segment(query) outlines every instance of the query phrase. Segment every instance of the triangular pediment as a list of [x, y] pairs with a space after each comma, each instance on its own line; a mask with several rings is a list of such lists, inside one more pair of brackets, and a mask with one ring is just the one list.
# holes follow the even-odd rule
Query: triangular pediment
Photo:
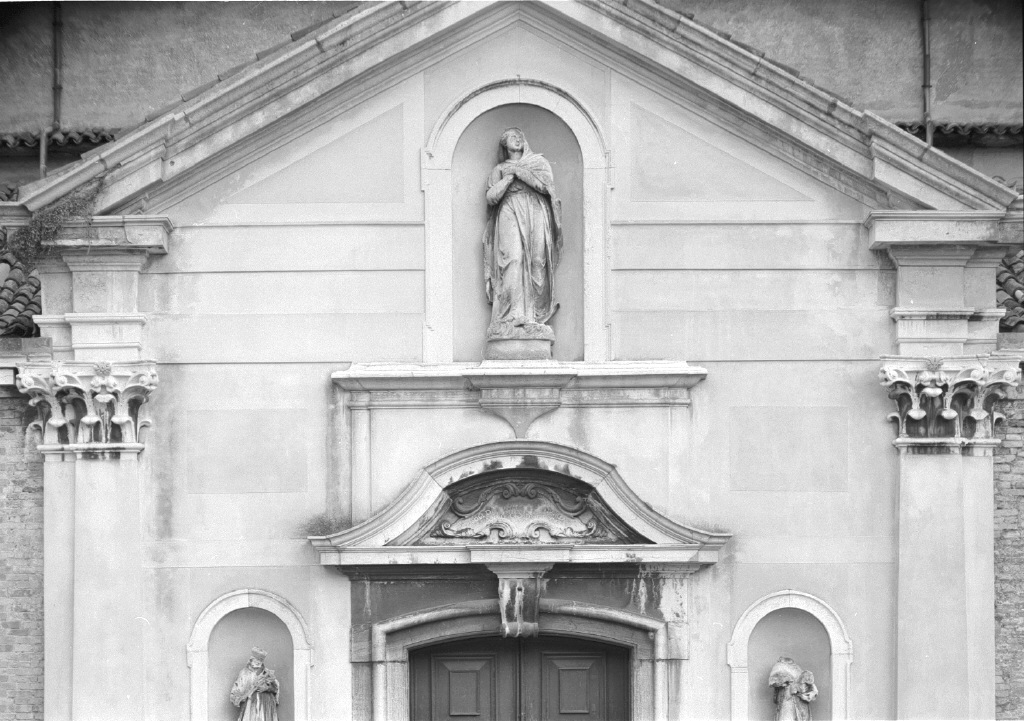
[[[391, 180], [402, 174], [403, 122], [403, 105], [396, 106], [375, 116], [324, 145], [314, 147], [298, 158], [285, 160], [285, 165], [226, 198], [223, 203], [234, 205], [253, 205], [299, 203], [397, 203], [403, 200], [403, 186]], [[331, 182], [314, 182], [329, 177]], [[355, 167], [363, 172], [351, 172]]]
[[[1013, 191], [920, 142], [874, 114], [858, 110], [785, 69], [689, 19], [650, 1], [631, 2], [445, 3], [384, 3], [358, 8], [260, 56], [257, 61], [183, 99], [181, 103], [57, 173], [21, 189], [20, 206], [31, 212], [100, 176], [106, 179], [99, 203], [101, 213], [159, 212], [197, 186], [227, 177], [238, 168], [327, 123], [333, 117], [394, 85], [416, 68], [426, 68], [455, 53], [474, 51], [519, 20], [559, 51], [599, 64], [602, 59], [626, 75], [640, 73], [666, 95], [686, 99], [710, 120], [744, 136], [803, 173], [872, 207], [1003, 210], [1016, 198]], [[674, 202], [692, 202], [717, 191], [726, 197], [771, 202], [798, 202], [806, 192], [786, 179], [711, 145], [671, 118], [652, 117], [649, 108], [634, 112], [635, 119], [678, 141], [668, 160], [706, 171], [704, 185], [672, 176], [668, 183], [655, 172], [634, 174], [634, 191]], [[397, 161], [393, 152], [409, 138], [383, 148], [377, 141], [382, 125], [401, 123], [395, 103], [369, 125], [353, 127], [226, 198], [226, 204], [264, 205], [279, 202], [302, 180], [375, 148], [382, 168]], [[361, 203], [370, 191], [397, 192], [393, 186], [379, 188], [357, 180], [313, 189], [311, 203]], [[554, 61], [541, 70], [554, 80], [567, 70]], [[654, 153], [658, 148], [643, 146], [640, 155]]]

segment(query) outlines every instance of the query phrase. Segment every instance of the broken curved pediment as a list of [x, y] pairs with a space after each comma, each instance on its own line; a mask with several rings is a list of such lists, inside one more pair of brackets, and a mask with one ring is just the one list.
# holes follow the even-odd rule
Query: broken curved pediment
[[395, 502], [361, 524], [332, 535], [309, 537], [323, 564], [337, 567], [422, 564], [583, 563], [660, 564], [684, 565], [692, 569], [717, 562], [719, 551], [731, 534], [706, 531], [682, 525], [652, 509], [631, 490], [613, 466], [580, 450], [544, 442], [515, 440], [466, 449], [428, 466]]

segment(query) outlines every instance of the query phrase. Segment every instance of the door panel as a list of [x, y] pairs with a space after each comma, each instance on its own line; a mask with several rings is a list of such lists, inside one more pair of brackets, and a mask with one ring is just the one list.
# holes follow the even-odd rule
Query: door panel
[[590, 719], [604, 717], [594, 715], [597, 710], [605, 708], [601, 682], [604, 675], [603, 657], [595, 656], [573, 656], [562, 654], [543, 653], [542, 658], [542, 697], [546, 703], [543, 712], [544, 718], [561, 719], [568, 716]]
[[515, 648], [507, 645], [482, 643], [477, 640], [427, 648], [410, 654], [410, 701], [412, 708], [412, 718], [421, 721], [505, 721], [517, 718], [517, 684], [505, 681], [510, 678], [517, 679], [518, 661]]
[[414, 721], [449, 721], [475, 719], [501, 721], [624, 721], [628, 719], [629, 659], [628, 649], [574, 639], [553, 637], [541, 639], [512, 639], [484, 638], [420, 649], [410, 654], [411, 711]]
[[433, 713], [435, 718], [447, 718], [464, 716], [485, 717], [494, 715], [495, 657], [445, 657], [441, 656], [432, 658], [433, 664], [432, 670], [438, 692], [433, 699]]

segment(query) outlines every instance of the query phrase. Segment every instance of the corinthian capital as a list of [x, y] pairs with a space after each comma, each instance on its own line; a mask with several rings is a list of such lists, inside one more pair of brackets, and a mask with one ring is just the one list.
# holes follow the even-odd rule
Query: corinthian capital
[[157, 386], [158, 380], [155, 363], [150, 361], [120, 362], [81, 362], [70, 361], [50, 364], [32, 364], [21, 367], [16, 380], [18, 389], [31, 397], [29, 403], [36, 407], [39, 415], [35, 425], [41, 432], [43, 446], [76, 446], [80, 449], [114, 450], [113, 446], [138, 446], [142, 443], [141, 432], [150, 422], [140, 417], [140, 409]]
[[977, 440], [993, 438], [994, 424], [1005, 417], [995, 410], [995, 403], [1006, 395], [1006, 389], [1016, 385], [1020, 375], [1016, 359], [987, 356], [938, 358], [892, 357], [883, 357], [880, 373], [881, 384], [889, 388], [889, 395], [896, 403], [896, 410], [888, 418], [897, 423], [899, 438]]

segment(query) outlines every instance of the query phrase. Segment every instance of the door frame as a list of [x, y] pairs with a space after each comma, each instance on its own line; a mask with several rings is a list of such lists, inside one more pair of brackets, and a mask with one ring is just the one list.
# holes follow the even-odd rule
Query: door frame
[[[371, 629], [369, 654], [372, 667], [372, 698], [369, 707], [371, 721], [409, 721], [409, 651], [416, 648], [466, 638], [501, 634], [498, 601], [489, 599], [467, 602], [413, 613], [373, 624]], [[624, 646], [630, 649], [630, 709], [634, 718], [667, 721], [668, 693], [665, 661], [670, 660], [667, 623], [660, 620], [626, 611], [559, 599], [542, 599], [539, 621], [540, 634], [572, 637]]]

